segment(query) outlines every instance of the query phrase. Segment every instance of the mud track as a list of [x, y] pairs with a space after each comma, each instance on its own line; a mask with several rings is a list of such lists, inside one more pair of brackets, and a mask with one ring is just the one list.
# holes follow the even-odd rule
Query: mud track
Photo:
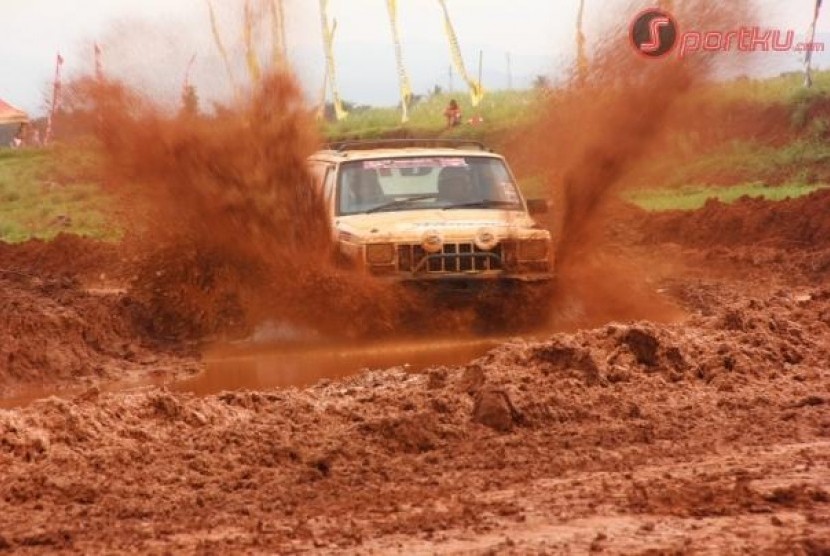
[[[696, 213], [626, 219], [617, 224], [630, 232], [615, 250], [633, 258], [671, 260], [675, 271], [652, 285], [687, 311], [688, 318], [672, 325], [637, 320], [553, 335], [539, 341], [516, 339], [463, 366], [433, 367], [415, 375], [400, 368], [373, 371], [300, 389], [228, 392], [203, 397], [156, 388], [108, 394], [95, 386], [69, 399], [51, 398], [0, 415], [0, 547], [30, 553], [65, 551], [219, 552], [500, 553], [728, 553], [823, 554], [830, 550], [830, 253], [812, 224], [794, 225], [770, 214], [819, 206], [830, 198], [821, 194], [776, 206], [744, 200], [733, 207], [711, 205]], [[39, 324], [15, 328], [13, 316], [22, 299], [85, 315], [85, 293], [57, 294], [8, 277], [7, 300], [1, 305], [4, 349], [12, 331], [41, 341]], [[682, 232], [705, 227], [708, 219], [744, 221], [734, 232], [711, 232], [717, 241]], [[96, 351], [80, 332], [78, 361], [108, 358], [115, 374], [121, 355]], [[117, 326], [101, 345], [133, 335]], [[68, 382], [95, 374], [79, 363]], [[24, 380], [3, 370], [7, 385]], [[750, 218], [767, 219], [764, 227], [746, 224]], [[776, 221], [792, 232], [776, 232]], [[826, 210], [814, 222], [827, 222]]]

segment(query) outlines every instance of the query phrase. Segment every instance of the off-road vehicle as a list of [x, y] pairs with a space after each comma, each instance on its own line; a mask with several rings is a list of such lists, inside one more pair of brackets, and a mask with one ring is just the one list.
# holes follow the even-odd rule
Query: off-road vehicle
[[546, 211], [545, 201], [526, 201], [503, 157], [488, 150], [478, 142], [438, 140], [385, 140], [369, 142], [345, 142], [331, 145], [308, 158], [314, 183], [325, 204], [336, 246], [336, 255], [341, 263], [360, 269], [379, 278], [399, 281], [440, 283], [458, 289], [473, 289], [486, 284], [544, 283], [552, 279], [553, 258], [550, 233], [538, 225], [530, 214]]

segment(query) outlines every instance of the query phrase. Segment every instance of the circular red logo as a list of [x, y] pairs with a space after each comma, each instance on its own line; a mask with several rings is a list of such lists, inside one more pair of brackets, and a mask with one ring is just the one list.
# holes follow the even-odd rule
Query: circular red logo
[[675, 19], [670, 13], [659, 8], [652, 8], [639, 13], [631, 23], [630, 32], [630, 37], [632, 45], [637, 52], [649, 58], [660, 58], [671, 52], [677, 44], [678, 38], [678, 27]]

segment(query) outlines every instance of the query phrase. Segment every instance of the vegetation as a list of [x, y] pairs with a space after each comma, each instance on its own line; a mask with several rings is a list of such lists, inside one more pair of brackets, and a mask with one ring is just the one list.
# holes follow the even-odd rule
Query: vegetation
[[78, 151], [32, 150], [14, 151], [3, 148], [0, 152], [0, 241], [17, 242], [32, 238], [49, 239], [62, 232], [102, 239], [116, 239], [120, 233], [107, 218], [113, 207], [108, 197], [101, 194], [101, 187], [90, 173], [90, 160]]
[[[400, 136], [427, 137], [440, 136], [466, 138], [483, 137], [509, 129], [532, 116], [534, 107], [539, 97], [539, 91], [495, 91], [487, 94], [478, 107], [473, 107], [467, 94], [463, 91], [457, 94], [437, 93], [420, 99], [409, 108], [409, 122], [401, 124], [401, 109], [397, 107], [357, 110], [341, 121], [328, 122], [324, 124], [323, 133], [332, 140], [345, 139], [371, 139], [383, 136]], [[452, 128], [447, 128], [443, 114], [446, 107], [451, 99], [455, 99], [461, 108], [463, 125]]]
[[692, 186], [670, 189], [651, 189], [630, 191], [623, 194], [625, 199], [648, 211], [678, 210], [692, 210], [702, 207], [709, 199], [716, 199], [725, 203], [731, 203], [743, 197], [760, 197], [774, 201], [803, 196], [828, 186], [815, 185], [793, 184], [772, 187], [759, 183], [750, 183], [732, 186]]
[[[786, 137], [776, 141], [754, 138], [735, 139], [712, 146], [692, 133], [674, 138], [678, 153], [688, 152], [687, 162], [678, 166], [674, 157], [652, 160], [641, 181], [623, 197], [648, 210], [691, 209], [699, 207], [712, 197], [728, 203], [745, 195], [776, 199], [805, 195], [830, 183], [830, 72], [816, 72], [813, 89], [803, 89], [801, 74], [787, 74], [767, 80], [740, 79], [711, 85], [700, 93], [702, 101], [709, 103], [740, 103], [758, 111], [773, 107], [790, 129]], [[111, 215], [115, 203], [104, 193], [88, 150], [64, 148], [14, 151], [0, 148], [0, 241], [21, 241], [32, 237], [49, 239], [62, 231], [102, 239], [116, 239], [122, 234]], [[484, 140], [495, 144], [512, 129], [535, 116], [544, 89], [488, 92], [480, 106], [473, 108], [467, 93], [448, 94], [437, 89], [415, 101], [409, 110], [410, 121], [402, 125], [399, 108], [373, 108], [351, 105], [350, 117], [342, 121], [322, 121], [322, 133], [331, 140], [430, 136]], [[464, 124], [448, 129], [442, 112], [453, 97], [462, 108]], [[540, 176], [522, 176], [520, 185], [528, 197], [537, 198], [547, 193]], [[182, 96], [182, 110], [197, 114], [199, 101], [194, 89]]]
[[809, 89], [804, 88], [804, 74], [800, 72], [788, 72], [772, 78], [754, 79], [743, 77], [731, 81], [713, 84], [706, 93], [720, 102], [729, 102], [738, 101], [762, 104], [796, 104], [811, 97], [826, 95], [830, 92], [830, 71], [821, 71], [813, 73], [813, 86]]

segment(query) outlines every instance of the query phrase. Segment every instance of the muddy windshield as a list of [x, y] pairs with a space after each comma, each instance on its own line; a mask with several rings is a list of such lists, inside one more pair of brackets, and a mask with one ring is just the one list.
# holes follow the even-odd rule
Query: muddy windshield
[[431, 209], [449, 210], [466, 208], [477, 209], [523, 210], [523, 206], [517, 189], [503, 161], [497, 158], [483, 157], [448, 157], [415, 157], [369, 160], [343, 163], [339, 177], [337, 202], [339, 215], [378, 212]]

